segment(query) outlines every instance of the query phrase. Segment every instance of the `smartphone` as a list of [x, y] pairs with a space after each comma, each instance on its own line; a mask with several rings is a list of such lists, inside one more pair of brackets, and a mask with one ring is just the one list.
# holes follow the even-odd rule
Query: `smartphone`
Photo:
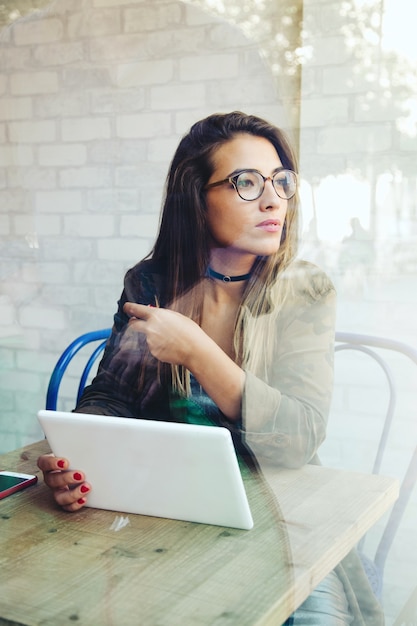
[[38, 477], [34, 475], [25, 474], [6, 471], [0, 471], [0, 500], [12, 494], [29, 486], [37, 483]]

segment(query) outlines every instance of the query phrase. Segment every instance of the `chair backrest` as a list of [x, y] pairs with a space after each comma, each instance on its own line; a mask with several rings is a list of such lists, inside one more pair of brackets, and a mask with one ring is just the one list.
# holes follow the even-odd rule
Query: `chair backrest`
[[82, 335], [73, 341], [64, 351], [57, 362], [52, 372], [47, 391], [46, 402], [46, 409], [51, 410], [56, 410], [57, 406], [59, 389], [63, 377], [73, 357], [87, 344], [99, 342], [89, 357], [81, 375], [77, 395], [77, 403], [80, 398], [86, 384], [90, 370], [103, 350], [110, 335], [112, 329], [108, 328], [90, 332]]
[[[386, 412], [383, 421], [372, 470], [373, 473], [379, 473], [384, 454], [387, 448], [387, 443], [396, 409], [397, 397], [396, 381], [386, 359], [381, 354], [387, 355], [388, 351], [403, 355], [417, 365], [417, 350], [405, 343], [380, 337], [350, 333], [336, 332], [336, 353], [347, 350], [358, 351], [367, 355], [379, 365], [386, 378], [389, 394]], [[385, 563], [388, 553], [395, 537], [417, 479], [417, 444], [413, 450], [409, 463], [401, 482], [399, 497], [392, 509], [383, 531], [372, 560], [367, 559], [361, 551], [364, 542], [358, 545], [368, 576], [377, 596], [381, 598]], [[369, 567], [369, 561], [372, 561], [373, 572]]]

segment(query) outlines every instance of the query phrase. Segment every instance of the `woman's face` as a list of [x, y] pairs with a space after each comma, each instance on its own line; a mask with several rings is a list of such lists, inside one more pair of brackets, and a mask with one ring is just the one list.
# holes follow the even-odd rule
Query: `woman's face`
[[[256, 200], [246, 201], [239, 196], [232, 184], [226, 183], [206, 190], [207, 221], [212, 241], [211, 248], [211, 263], [218, 272], [223, 269], [249, 271], [256, 256], [269, 256], [279, 249], [283, 226], [286, 215], [288, 200], [280, 198], [275, 191], [271, 181], [267, 179], [262, 195]], [[267, 139], [246, 134], [241, 134], [220, 147], [215, 153], [213, 158], [214, 170], [207, 184], [223, 180], [244, 169], [256, 169], [265, 177], [271, 177], [282, 164], [274, 147]]]

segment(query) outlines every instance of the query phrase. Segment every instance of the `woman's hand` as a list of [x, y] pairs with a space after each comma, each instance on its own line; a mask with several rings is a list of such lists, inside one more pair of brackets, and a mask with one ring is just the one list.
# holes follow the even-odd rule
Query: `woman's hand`
[[193, 352], [193, 347], [197, 346], [205, 334], [202, 330], [194, 321], [179, 313], [168, 309], [153, 307], [129, 302], [124, 305], [124, 312], [130, 317], [129, 326], [137, 331], [145, 334], [148, 346], [152, 355], [160, 361], [176, 365], [182, 365], [189, 367], [190, 358]]
[[80, 471], [76, 470], [68, 470], [69, 464], [67, 459], [56, 457], [52, 455], [43, 455], [38, 458], [37, 464], [43, 475], [45, 484], [52, 490], [53, 496], [57, 504], [67, 511], [73, 512], [78, 510], [84, 506], [87, 500], [86, 495], [91, 490], [91, 486], [85, 482], [84, 474]]
[[167, 309], [148, 306], [127, 302], [124, 306], [124, 312], [131, 318], [128, 325], [131, 329], [145, 334], [149, 349], [153, 356], [161, 361], [176, 365], [182, 365], [188, 369], [227, 418], [231, 420], [237, 420], [241, 413], [241, 404], [245, 378], [245, 373], [220, 347], [217, 343], [202, 330], [200, 326], [192, 320], [181, 314]]

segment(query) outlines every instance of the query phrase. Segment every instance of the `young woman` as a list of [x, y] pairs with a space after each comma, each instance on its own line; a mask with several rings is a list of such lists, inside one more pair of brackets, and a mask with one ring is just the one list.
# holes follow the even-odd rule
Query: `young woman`
[[[231, 431], [238, 455], [250, 465], [261, 465], [263, 458], [291, 468], [315, 461], [317, 450], [324, 438], [331, 397], [335, 311], [335, 291], [327, 276], [313, 265], [295, 260], [297, 248], [298, 214], [296, 160], [283, 132], [260, 118], [235, 112], [212, 115], [196, 123], [180, 142], [169, 171], [159, 233], [151, 254], [127, 273], [112, 332], [95, 380], [85, 391], [76, 411], [227, 426]], [[381, 624], [376, 602], [366, 597], [364, 612], [345, 595], [355, 598], [348, 581], [333, 572], [291, 618], [295, 624]], [[37, 461], [57, 503], [69, 512], [84, 507], [91, 487], [81, 471], [68, 471], [69, 461], [45, 455]], [[364, 574], [359, 583], [367, 585]]]

